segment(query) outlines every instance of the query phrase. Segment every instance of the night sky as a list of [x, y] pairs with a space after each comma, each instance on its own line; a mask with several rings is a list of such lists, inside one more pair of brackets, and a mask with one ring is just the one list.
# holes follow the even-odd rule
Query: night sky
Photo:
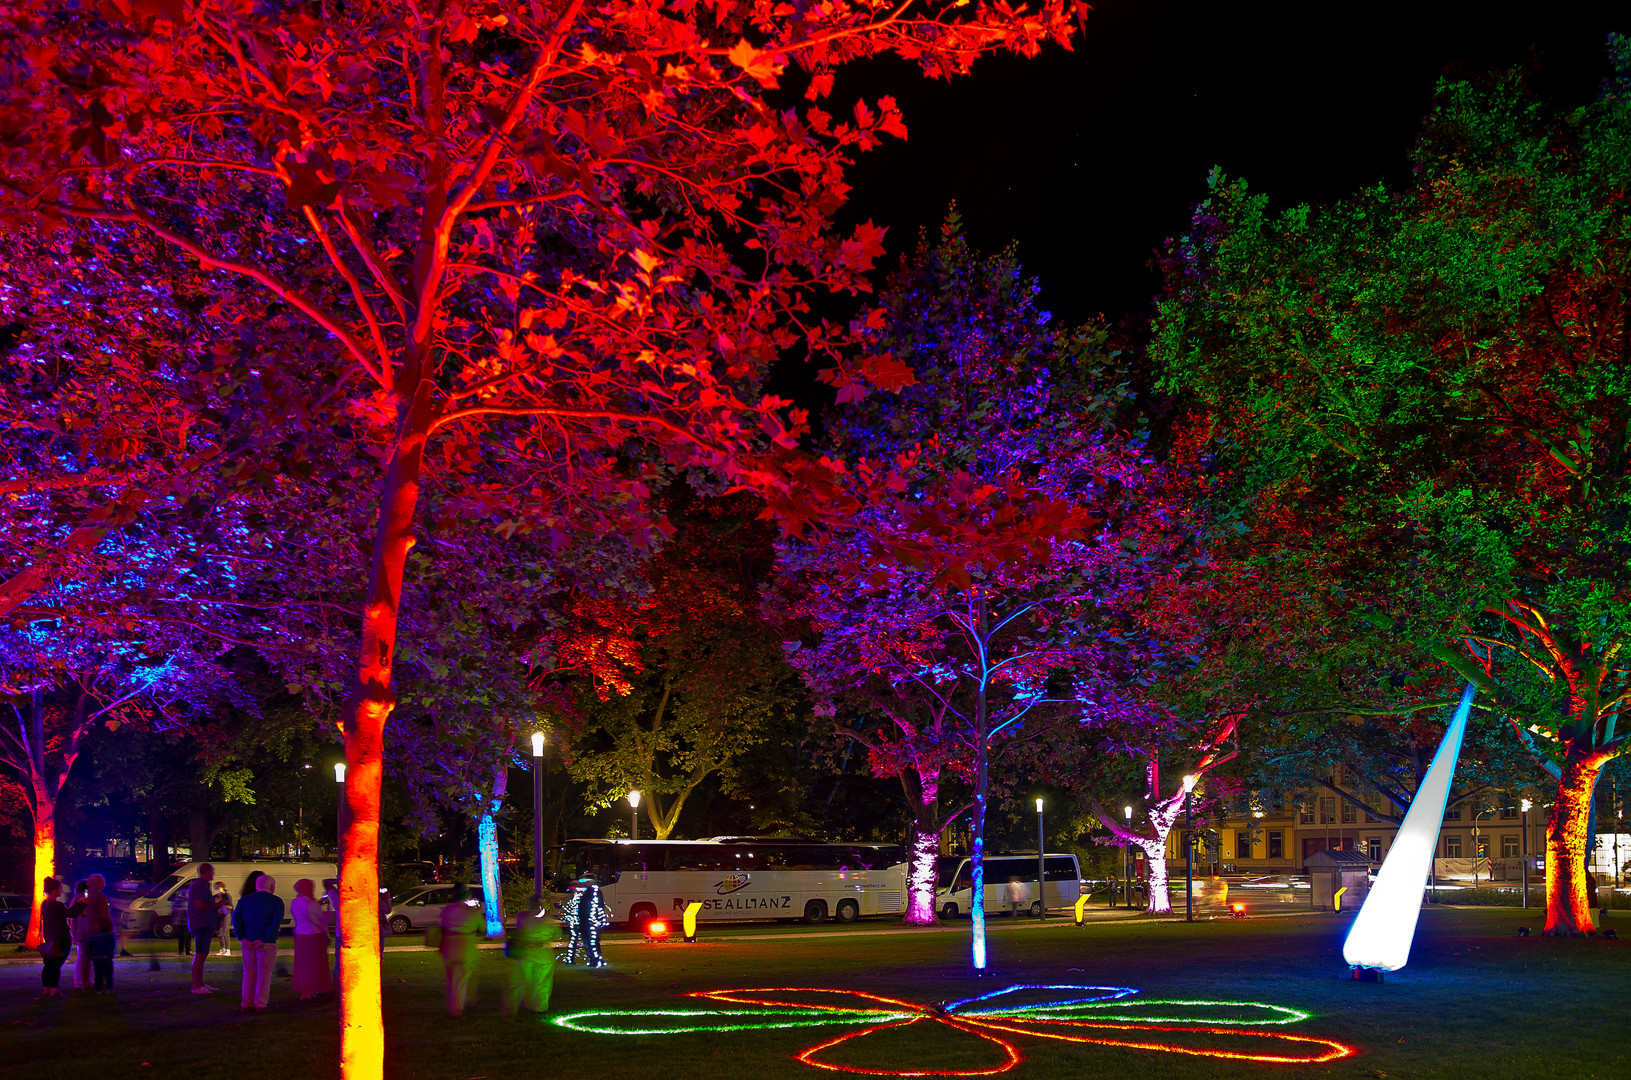
[[1435, 81], [1450, 68], [1476, 72], [1513, 66], [1534, 51], [1542, 65], [1535, 79], [1544, 94], [1562, 103], [1587, 101], [1608, 72], [1603, 44], [1610, 30], [1631, 34], [1631, 5], [1542, 3], [1509, 7], [1495, 3], [1209, 3], [1109, 0], [1098, 4], [1072, 54], [1052, 46], [1038, 60], [982, 60], [971, 78], [931, 84], [903, 63], [872, 64], [839, 80], [837, 107], [857, 94], [893, 93], [901, 103], [911, 138], [861, 156], [848, 221], [871, 220], [890, 226], [888, 267], [957, 200], [973, 242], [988, 251], [1016, 239], [1026, 271], [1041, 278], [1045, 305], [1070, 322], [1102, 313], [1113, 319], [1148, 307], [1158, 284], [1146, 263], [1163, 238], [1182, 229], [1189, 207], [1204, 195], [1206, 175], [1217, 164], [1282, 205], [1332, 199], [1380, 179], [1398, 185], [1408, 177], [1407, 154], [1429, 105]]

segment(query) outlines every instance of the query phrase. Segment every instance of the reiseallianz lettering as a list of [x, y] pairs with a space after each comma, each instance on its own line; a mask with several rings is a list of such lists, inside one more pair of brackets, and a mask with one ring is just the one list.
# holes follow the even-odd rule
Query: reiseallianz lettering
[[[722, 911], [770, 910], [791, 909], [791, 898], [788, 894], [778, 897], [748, 897], [735, 896], [703, 900], [704, 910]], [[676, 911], [681, 903], [676, 900]]]

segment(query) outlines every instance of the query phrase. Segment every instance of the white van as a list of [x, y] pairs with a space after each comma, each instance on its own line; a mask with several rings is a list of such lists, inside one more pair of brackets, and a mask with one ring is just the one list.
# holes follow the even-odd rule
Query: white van
[[[1011, 878], [1016, 878], [1026, 886], [1029, 897], [1028, 913], [1035, 916], [1047, 909], [1067, 908], [1073, 906], [1083, 891], [1078, 860], [1074, 854], [1044, 854], [1045, 893], [1039, 894], [1037, 887], [1038, 861], [1036, 855], [988, 855], [983, 858], [984, 881], [984, 908], [988, 915], [1005, 914], [1011, 909], [1005, 892]], [[972, 908], [972, 862], [967, 858], [943, 858], [942, 876], [936, 890], [936, 906], [942, 918], [950, 919], [970, 913]]]
[[[186, 891], [198, 874], [199, 862], [189, 862], [176, 870], [129, 905], [122, 916], [122, 928], [131, 933], [144, 933], [150, 930], [159, 938], [172, 938], [179, 932], [184, 932], [186, 923]], [[313, 880], [316, 894], [321, 896], [323, 879], [339, 876], [335, 864], [294, 862], [212, 862], [215, 881], [223, 885], [235, 903], [251, 871], [259, 870], [275, 878], [278, 895], [285, 900], [285, 929], [293, 924], [287, 907], [294, 896], [294, 883], [303, 877]]]

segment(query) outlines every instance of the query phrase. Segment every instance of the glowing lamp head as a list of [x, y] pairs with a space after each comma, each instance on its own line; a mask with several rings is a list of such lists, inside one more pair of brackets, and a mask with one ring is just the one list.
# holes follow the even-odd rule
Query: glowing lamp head
[[1255, 818], [1260, 819], [1264, 817], [1264, 812], [1260, 810], [1254, 810], [1252, 816]]
[[339, 762], [334, 765], [334, 773], [336, 782], [340, 784], [345, 783], [346, 777], [346, 764], [343, 762]]
[[1039, 796], [1035, 801], [1036, 810], [1040, 815], [1043, 811], [1044, 800]]
[[1133, 813], [1133, 809], [1129, 804], [1124, 807], [1124, 815], [1126, 820], [1130, 822]]
[[1521, 801], [1521, 809], [1525, 814], [1531, 810], [1533, 805], [1532, 801], [1526, 798]]
[[1232, 912], [1238, 913], [1244, 913], [1245, 909], [1245, 904], [1241, 902], [1236, 902], [1231, 905]]
[[647, 927], [647, 937], [654, 940], [666, 938], [670, 934], [670, 929], [666, 921], [656, 920], [649, 923]]
[[1194, 774], [1188, 774], [1183, 777], [1182, 782], [1183, 788], [1186, 793], [1193, 792], [1199, 777]]
[[535, 758], [541, 758], [543, 754], [543, 749], [545, 738], [543, 732], [536, 732], [531, 735], [532, 755]]
[[628, 794], [627, 799], [631, 808], [638, 808], [642, 793], [638, 790], [631, 790]]

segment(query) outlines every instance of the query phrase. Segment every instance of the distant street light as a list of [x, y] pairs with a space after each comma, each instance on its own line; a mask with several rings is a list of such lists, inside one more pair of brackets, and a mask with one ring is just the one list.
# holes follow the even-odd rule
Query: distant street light
[[1038, 835], [1038, 853], [1037, 857], [1039, 918], [1046, 919], [1044, 840], [1044, 799], [1038, 796], [1035, 801], [1037, 815]]
[[1184, 775], [1182, 783], [1185, 794], [1185, 851], [1186, 873], [1186, 922], [1193, 922], [1193, 844], [1191, 811], [1192, 805], [1192, 793], [1198, 779], [1194, 774]]
[[[1125, 883], [1125, 903], [1128, 908], [1132, 909], [1133, 848], [1132, 843], [1122, 845], [1124, 849], [1123, 867]], [[1124, 815], [1128, 831], [1130, 831], [1133, 808], [1127, 804], [1124, 808]]]
[[638, 790], [631, 790], [627, 796], [631, 811], [631, 840], [638, 840], [638, 819], [637, 812], [642, 793]]
[[534, 842], [535, 884], [534, 907], [541, 907], [544, 888], [542, 810], [544, 733], [536, 732], [531, 735], [533, 766]]
[[337, 810], [337, 841], [336, 846], [337, 862], [343, 864], [344, 858], [344, 839], [350, 823], [350, 814], [345, 786], [347, 766], [344, 761], [334, 764], [334, 775], [338, 787]]
[[1528, 814], [1534, 804], [1526, 798], [1521, 800], [1522, 822], [1522, 905], [1526, 910], [1529, 905], [1529, 849]]

